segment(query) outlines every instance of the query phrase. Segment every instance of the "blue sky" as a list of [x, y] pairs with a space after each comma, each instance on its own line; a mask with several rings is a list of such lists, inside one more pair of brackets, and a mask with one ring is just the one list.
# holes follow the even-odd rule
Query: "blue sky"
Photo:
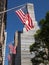
[[[8, 9], [19, 6], [20, 5], [24, 4], [30, 2], [28, 3], [33, 3], [34, 5], [35, 17], [37, 22], [38, 22], [43, 18], [44, 18], [47, 11], [49, 11], [49, 0], [8, 0], [7, 3], [7, 9]], [[23, 28], [23, 26], [20, 20], [16, 14], [15, 11], [17, 10], [15, 9], [13, 10], [12, 10], [8, 12], [7, 13], [7, 29], [6, 27], [7, 35], [7, 45], [8, 45], [8, 44], [14, 40], [14, 34], [16, 30], [20, 30], [20, 32]], [[8, 46], [7, 46], [6, 50], [6, 55], [7, 57], [8, 51]], [[6, 57], [6, 59], [6, 61], [5, 65], [9, 64], [7, 62], [8, 62]]]

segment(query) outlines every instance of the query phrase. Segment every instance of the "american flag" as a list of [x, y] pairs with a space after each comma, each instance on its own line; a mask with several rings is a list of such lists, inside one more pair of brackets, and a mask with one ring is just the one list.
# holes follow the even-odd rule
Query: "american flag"
[[34, 26], [32, 22], [32, 20], [30, 16], [28, 15], [30, 14], [26, 14], [26, 18], [25, 27], [27, 31], [32, 29]]
[[27, 31], [32, 29], [34, 26], [32, 22], [32, 20], [30, 16], [29, 17], [29, 13], [25, 14], [22, 10], [23, 9], [20, 9], [16, 11], [17, 16], [18, 15], [22, 22], [24, 24]]
[[13, 54], [16, 54], [16, 46], [13, 46]]
[[9, 53], [8, 57], [8, 61], [11, 61], [11, 57]]
[[11, 44], [9, 45], [10, 53], [15, 54], [16, 54], [16, 46], [14, 46]]
[[16, 11], [16, 13], [20, 18], [22, 21], [22, 23], [25, 23], [24, 18], [25, 20], [25, 15], [23, 11], [20, 9]]
[[13, 53], [13, 45], [11, 44], [9, 44], [10, 53]]

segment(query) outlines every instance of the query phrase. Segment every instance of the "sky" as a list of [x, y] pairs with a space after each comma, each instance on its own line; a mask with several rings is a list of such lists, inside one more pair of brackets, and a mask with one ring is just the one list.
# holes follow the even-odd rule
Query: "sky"
[[[7, 9], [10, 9], [24, 4], [29, 3], [33, 3], [34, 5], [35, 18], [38, 23], [42, 18], [46, 17], [45, 16], [47, 11], [49, 11], [49, 0], [8, 0], [7, 3]], [[6, 28], [7, 26], [6, 30], [7, 34], [7, 41], [6, 45], [7, 43], [6, 50], [6, 60], [5, 65], [8, 65], [7, 54], [8, 56], [8, 45], [10, 42], [11, 44], [14, 39], [14, 34], [17, 30], [22, 31], [23, 27], [23, 26], [20, 20], [16, 14], [15, 11], [18, 9], [13, 9], [15, 10], [12, 10], [8, 12], [7, 13], [7, 23]]]

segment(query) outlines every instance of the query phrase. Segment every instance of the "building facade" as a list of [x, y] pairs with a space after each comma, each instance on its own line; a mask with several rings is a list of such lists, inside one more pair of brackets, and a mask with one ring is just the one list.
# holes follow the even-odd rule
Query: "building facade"
[[6, 13], [1, 13], [1, 12], [6, 10], [7, 6], [7, 1], [5, 0], [0, 0], [0, 65], [3, 65], [3, 52], [2, 52], [5, 39], [5, 34], [6, 22]]
[[11, 53], [13, 54], [9, 53], [11, 58], [11, 59], [12, 60], [8, 61], [8, 65], [21, 65], [21, 32], [20, 31], [16, 31], [14, 37], [14, 42], [15, 43], [12, 45], [16, 47], [15, 51], [16, 49], [16, 53], [15, 54]]
[[33, 23], [34, 21], [34, 28], [31, 30], [27, 32], [24, 27], [23, 32], [18, 31], [18, 33], [16, 30], [14, 40], [14, 44], [17, 48], [16, 49], [16, 54], [17, 55], [13, 56], [13, 58], [15, 61], [14, 60], [12, 64], [17, 65], [32, 65], [31, 61], [30, 52], [29, 48], [31, 44], [33, 44], [35, 42], [34, 38], [34, 34], [37, 32], [35, 31], [39, 29], [39, 27], [36, 20], [35, 19], [34, 6], [33, 4], [29, 3], [27, 5], [28, 14], [29, 13], [31, 18], [32, 18]]
[[34, 24], [34, 28], [33, 29], [28, 31], [28, 33], [25, 29], [24, 27], [23, 32], [21, 35], [21, 65], [32, 65], [31, 60], [31, 59], [30, 55], [31, 57], [30, 52], [30, 48], [29, 50], [30, 45], [31, 45], [35, 42], [34, 37], [34, 35], [39, 28], [39, 27], [35, 18], [34, 7], [34, 5], [30, 3], [28, 3], [27, 6], [28, 13], [30, 14], [30, 18], [31, 17]]
[[[4, 49], [2, 49], [3, 57], [3, 65], [5, 65], [5, 61], [6, 57], [5, 55], [6, 51], [6, 46], [7, 36], [7, 32], [5, 32], [5, 39], [4, 44], [2, 48]], [[4, 51], [4, 52], [3, 53], [3, 51]]]
[[15, 65], [21, 65], [21, 32], [19, 31], [17, 32], [16, 30], [15, 35], [15, 42], [16, 50], [15, 61]]

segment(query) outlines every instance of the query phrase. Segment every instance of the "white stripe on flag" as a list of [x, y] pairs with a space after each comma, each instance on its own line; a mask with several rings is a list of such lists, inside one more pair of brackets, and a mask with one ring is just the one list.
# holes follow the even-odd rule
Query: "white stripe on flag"
[[22, 21], [23, 24], [24, 22], [24, 16], [25, 18], [24, 14], [21, 14], [23, 13], [19, 10], [17, 11], [16, 12], [18, 16], [19, 16]]
[[23, 25], [24, 24], [27, 31], [34, 27], [32, 20], [28, 13], [26, 14], [20, 9], [16, 11], [17, 15], [19, 16], [22, 21]]

